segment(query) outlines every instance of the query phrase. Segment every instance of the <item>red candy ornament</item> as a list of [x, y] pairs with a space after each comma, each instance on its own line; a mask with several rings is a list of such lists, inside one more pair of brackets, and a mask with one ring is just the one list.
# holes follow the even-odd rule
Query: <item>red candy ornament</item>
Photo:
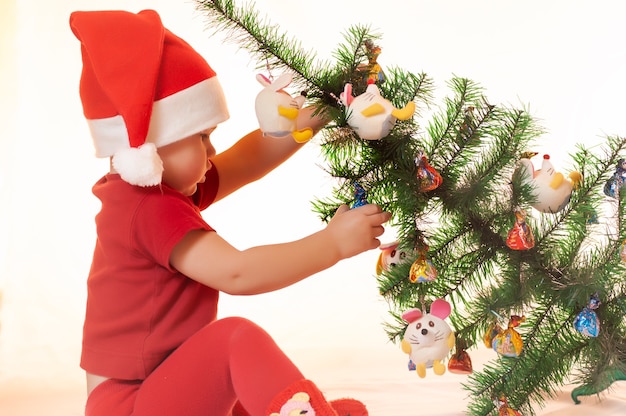
[[459, 349], [456, 353], [452, 355], [448, 362], [448, 371], [454, 374], [467, 375], [472, 373], [473, 369], [471, 359], [469, 354], [463, 349]]
[[421, 192], [425, 192], [433, 190], [440, 186], [443, 181], [441, 176], [438, 171], [433, 168], [429, 163], [425, 155], [421, 151], [416, 158], [415, 162], [417, 166], [417, 171], [416, 175], [419, 183], [419, 189]]
[[534, 247], [535, 242], [532, 231], [525, 221], [526, 216], [526, 212], [520, 209], [515, 211], [515, 223], [513, 227], [509, 232], [506, 241], [506, 245], [513, 250], [527, 250]]

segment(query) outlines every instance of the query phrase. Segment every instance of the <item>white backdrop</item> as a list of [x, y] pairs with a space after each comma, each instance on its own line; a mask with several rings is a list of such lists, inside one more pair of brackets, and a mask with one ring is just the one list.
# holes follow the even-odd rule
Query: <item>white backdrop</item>
[[[219, 35], [209, 38], [204, 18], [191, 1], [85, 0], [15, 0], [0, 5], [1, 61], [0, 222], [0, 381], [19, 379], [66, 380], [73, 383], [83, 378], [78, 366], [86, 279], [95, 237], [93, 218], [99, 207], [90, 187], [108, 169], [108, 161], [95, 159], [78, 97], [78, 82], [81, 68], [79, 44], [67, 25], [72, 10], [153, 8], [159, 11], [166, 26], [196, 47], [217, 71], [229, 102], [231, 117], [212, 137], [219, 152], [257, 125], [252, 104], [259, 87], [254, 78], [256, 71], [248, 55]], [[535, 151], [551, 154], [554, 166], [568, 171], [569, 155], [575, 142], [596, 143], [606, 134], [626, 135], [624, 111], [626, 56], [623, 47], [623, 15], [619, 1], [601, 1], [403, 0], [384, 2], [367, 0], [296, 2], [257, 0], [256, 8], [321, 59], [329, 59], [350, 24], [368, 24], [382, 33], [380, 64], [429, 73], [436, 80], [438, 97], [448, 93], [445, 82], [453, 75], [468, 77], [483, 85], [491, 102], [526, 106], [548, 131]], [[382, 324], [386, 317], [386, 304], [379, 298], [373, 273], [378, 251], [372, 251], [348, 260], [293, 287], [272, 294], [250, 297], [222, 297], [221, 315], [245, 315], [265, 327], [287, 351], [375, 348], [388, 345]], [[238, 248], [297, 239], [323, 226], [311, 209], [310, 200], [328, 195], [334, 182], [323, 173], [318, 145], [314, 142], [268, 177], [206, 211], [205, 218]], [[393, 229], [382, 240], [393, 240]]]

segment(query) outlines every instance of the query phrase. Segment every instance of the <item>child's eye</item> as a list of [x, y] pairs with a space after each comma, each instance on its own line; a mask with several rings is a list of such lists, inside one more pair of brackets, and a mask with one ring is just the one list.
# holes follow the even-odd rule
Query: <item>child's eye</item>
[[210, 134], [204, 133], [200, 133], [201, 140], [204, 141], [208, 140], [210, 136]]

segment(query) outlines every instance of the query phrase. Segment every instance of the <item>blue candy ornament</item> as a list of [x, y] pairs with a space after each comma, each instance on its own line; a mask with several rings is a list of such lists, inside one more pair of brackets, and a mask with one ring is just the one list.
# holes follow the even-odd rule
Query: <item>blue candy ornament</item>
[[355, 182], [354, 185], [355, 190], [354, 191], [354, 201], [351, 206], [351, 208], [356, 208], [361, 206], [366, 205], [369, 203], [367, 199], [367, 194], [364, 188], [357, 182]]
[[616, 165], [616, 169], [612, 176], [606, 183], [603, 189], [605, 195], [614, 198], [619, 199], [621, 190], [626, 186], [626, 159], [619, 159]]
[[588, 337], [597, 337], [600, 329], [600, 323], [595, 311], [601, 304], [597, 294], [593, 294], [590, 298], [589, 304], [576, 316], [574, 323], [574, 328], [582, 334]]

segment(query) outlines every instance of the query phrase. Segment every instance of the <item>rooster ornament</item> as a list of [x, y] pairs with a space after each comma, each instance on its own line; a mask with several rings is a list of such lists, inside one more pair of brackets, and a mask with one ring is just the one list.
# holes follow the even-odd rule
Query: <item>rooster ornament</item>
[[543, 213], [555, 213], [563, 209], [569, 201], [573, 190], [582, 179], [582, 175], [576, 171], [571, 172], [567, 178], [561, 173], [556, 171], [551, 162], [548, 154], [544, 154], [541, 169], [535, 170], [530, 158], [538, 153], [534, 152], [528, 152], [519, 160], [516, 169], [516, 173], [521, 175], [522, 183], [532, 185], [534, 198], [535, 201], [531, 204], [534, 208]]
[[255, 102], [255, 109], [260, 128], [264, 135], [280, 138], [291, 134], [295, 141], [299, 143], [304, 143], [312, 138], [313, 132], [311, 128], [297, 129], [297, 118], [300, 110], [304, 104], [306, 98], [303, 94], [293, 97], [284, 90], [292, 81], [292, 76], [288, 73], [284, 73], [273, 81], [261, 74], [256, 75], [257, 81], [264, 87], [257, 95]]
[[364, 93], [356, 97], [352, 96], [352, 84], [346, 84], [343, 91], [340, 95], [340, 101], [346, 107], [347, 115], [347, 123], [357, 134], [362, 140], [378, 140], [387, 136], [395, 124], [396, 120], [408, 120], [413, 116], [416, 106], [414, 102], [407, 103], [405, 107], [401, 109], [395, 108], [390, 101], [381, 96], [378, 86], [370, 79], [367, 87]]
[[447, 368], [442, 362], [448, 355], [455, 343], [455, 335], [444, 319], [450, 315], [451, 307], [449, 303], [442, 299], [437, 299], [431, 304], [430, 313], [424, 313], [418, 309], [410, 309], [402, 314], [402, 319], [409, 323], [405, 331], [401, 344], [402, 352], [408, 354], [419, 377], [423, 379], [426, 375], [426, 368], [432, 365], [433, 371], [436, 375], [443, 375]]

